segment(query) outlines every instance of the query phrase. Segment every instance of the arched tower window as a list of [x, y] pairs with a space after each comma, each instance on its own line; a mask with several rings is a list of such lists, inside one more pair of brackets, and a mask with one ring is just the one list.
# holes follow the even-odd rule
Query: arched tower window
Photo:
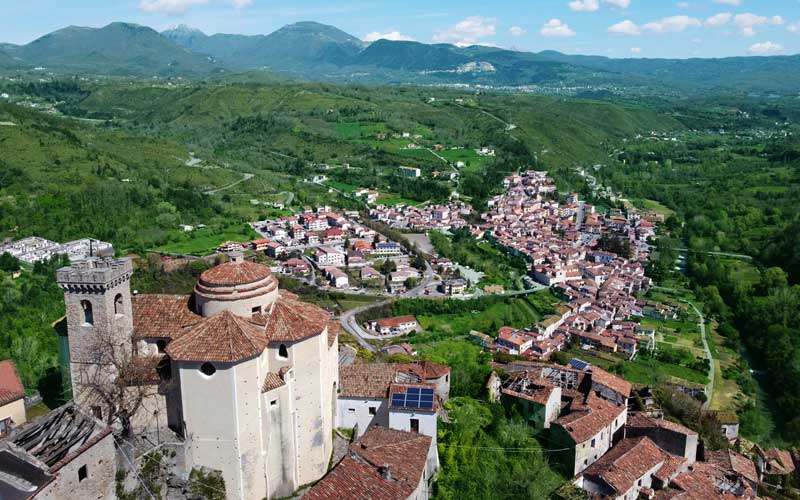
[[208, 376], [212, 376], [216, 371], [216, 369], [213, 364], [209, 363], [210, 362], [206, 362], [201, 365], [200, 370], [204, 375]]
[[116, 315], [120, 315], [124, 314], [123, 305], [123, 299], [122, 294], [118, 294], [115, 296], [114, 303], [114, 311]]
[[279, 347], [278, 352], [278, 357], [284, 359], [288, 359], [288, 349], [286, 345], [282, 343]]
[[90, 301], [86, 300], [83, 300], [80, 302], [83, 313], [84, 324], [89, 325], [93, 325], [93, 316], [92, 305]]

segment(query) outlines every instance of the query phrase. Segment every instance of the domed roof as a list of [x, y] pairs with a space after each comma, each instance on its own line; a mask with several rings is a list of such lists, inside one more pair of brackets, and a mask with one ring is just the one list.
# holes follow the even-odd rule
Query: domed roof
[[200, 283], [207, 286], [214, 287], [226, 287], [242, 285], [253, 283], [265, 280], [273, 276], [268, 266], [248, 261], [235, 262], [237, 261], [231, 261], [226, 263], [221, 264], [202, 273], [200, 279]]

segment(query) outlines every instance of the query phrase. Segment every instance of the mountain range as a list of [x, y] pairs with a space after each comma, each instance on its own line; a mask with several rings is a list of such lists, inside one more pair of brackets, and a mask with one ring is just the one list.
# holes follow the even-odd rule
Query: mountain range
[[334, 27], [314, 22], [302, 22], [286, 26], [268, 35], [207, 34], [183, 25], [160, 33], [150, 28], [128, 23], [113, 23], [101, 28], [68, 27], [46, 35], [26, 45], [0, 44], [0, 70], [42, 67], [59, 72], [138, 76], [200, 76], [254, 70], [267, 70], [305, 79], [370, 83], [466, 84], [494, 86], [531, 86], [617, 88], [643, 88], [691, 93], [705, 92], [713, 89], [740, 92], [795, 94], [800, 90], [800, 56], [746, 57], [715, 59], [614, 59], [597, 56], [569, 55], [553, 51], [534, 53], [484, 46], [458, 47], [454, 45], [382, 40], [367, 43]]

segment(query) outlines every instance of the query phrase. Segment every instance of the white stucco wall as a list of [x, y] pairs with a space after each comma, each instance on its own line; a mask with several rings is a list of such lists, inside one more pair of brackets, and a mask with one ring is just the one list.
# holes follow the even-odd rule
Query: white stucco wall
[[[377, 425], [384, 427], [389, 427], [389, 420], [388, 399], [364, 399], [344, 398], [340, 397], [338, 400], [338, 410], [337, 427], [342, 428], [352, 428], [357, 426], [358, 430], [357, 438], [361, 436], [372, 426]], [[371, 415], [369, 411], [370, 406], [376, 409], [375, 415]]]
[[419, 433], [425, 435], [429, 436], [436, 440], [437, 422], [437, 415], [434, 413], [421, 413], [408, 411], [390, 410], [389, 415], [389, 427], [393, 429], [411, 432], [411, 419], [415, 419], [419, 420]]
[[[86, 500], [104, 500], [117, 498], [114, 490], [116, 467], [116, 452], [112, 434], [108, 434], [57, 471], [55, 480], [47, 485], [44, 489], [35, 496], [35, 500], [61, 500], [65, 499]], [[79, 471], [82, 467], [86, 467], [87, 476], [83, 480], [79, 480]]]
[[257, 358], [234, 364], [214, 363], [217, 370], [212, 376], [205, 376], [199, 369], [202, 363], [179, 363], [184, 418], [187, 436], [187, 465], [204, 466], [222, 471], [228, 498], [263, 498], [266, 488], [265, 468], [260, 429], [260, 379]]
[[0, 421], [10, 417], [13, 421], [15, 426], [19, 426], [25, 423], [27, 419], [24, 401], [24, 397], [0, 407]]

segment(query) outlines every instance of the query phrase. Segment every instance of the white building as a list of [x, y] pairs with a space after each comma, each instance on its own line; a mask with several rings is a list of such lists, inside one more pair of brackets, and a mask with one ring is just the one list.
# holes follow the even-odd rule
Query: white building
[[[337, 427], [344, 428], [355, 428], [360, 436], [374, 425], [426, 434], [436, 439], [436, 420], [441, 403], [449, 398], [450, 378], [450, 368], [439, 364], [423, 361], [418, 363], [402, 364], [364, 364], [341, 367], [340, 374], [340, 391], [338, 396]], [[429, 406], [430, 397], [420, 395], [415, 399], [409, 399], [404, 396], [410, 389], [413, 393], [422, 390], [427, 393], [432, 392], [433, 400]]]
[[[94, 339], [109, 335], [123, 346], [128, 345], [143, 363], [152, 362], [160, 375], [152, 383], [159, 389], [146, 401], [144, 413], [134, 416], [135, 426], [162, 425], [165, 416], [169, 427], [184, 444], [185, 473], [198, 466], [222, 471], [228, 499], [274, 498], [289, 495], [302, 485], [317, 481], [325, 474], [332, 451], [332, 431], [335, 423], [338, 376], [338, 330], [327, 312], [278, 290], [278, 282], [266, 266], [242, 260], [242, 254], [232, 254], [232, 260], [202, 273], [192, 296], [166, 295], [139, 295], [131, 298], [129, 283], [132, 268], [129, 260], [89, 260], [58, 270], [57, 279], [65, 292], [72, 383], [76, 402], [93, 405], [92, 412], [105, 415], [111, 409], [93, 401], [92, 389], [83, 383], [83, 368], [89, 363], [97, 370], [111, 370], [92, 351]], [[154, 408], [160, 411], [162, 422], [153, 422]]]
[[315, 257], [316, 261], [319, 266], [328, 266], [341, 267], [345, 265], [346, 258], [345, 253], [331, 247], [324, 246], [317, 249], [315, 253]]

